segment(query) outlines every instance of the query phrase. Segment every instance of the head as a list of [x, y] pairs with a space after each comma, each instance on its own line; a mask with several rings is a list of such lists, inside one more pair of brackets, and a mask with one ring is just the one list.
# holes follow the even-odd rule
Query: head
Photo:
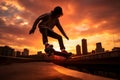
[[56, 17], [59, 17], [63, 15], [63, 12], [61, 7], [60, 6], [56, 6], [52, 12], [52, 15]]

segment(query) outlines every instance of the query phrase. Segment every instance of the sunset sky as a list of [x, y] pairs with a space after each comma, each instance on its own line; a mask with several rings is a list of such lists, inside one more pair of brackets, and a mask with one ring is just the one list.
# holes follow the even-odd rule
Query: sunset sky
[[[28, 34], [36, 18], [42, 14], [45, 13], [51, 12], [51, 10], [53, 10], [55, 6], [61, 6], [63, 10], [64, 15], [63, 16], [59, 18], [62, 26], [64, 30], [69, 38], [69, 40], [67, 40], [63, 35], [63, 40], [67, 51], [70, 52], [76, 53], [76, 46], [77, 44], [81, 45], [81, 39], [85, 38], [86, 40], [87, 38], [88, 51], [90, 52], [96, 48], [96, 44], [97, 42], [101, 42], [103, 47], [106, 50], [110, 50], [114, 47], [120, 47], [120, 0], [0, 0], [0, 46], [8, 45], [16, 50], [20, 50], [21, 52], [24, 48], [28, 48], [30, 50], [30, 54], [36, 54], [38, 50], [44, 52], [44, 46], [42, 43], [42, 37], [37, 26], [35, 33], [31, 35]], [[55, 50], [59, 50], [59, 46], [58, 41], [52, 38], [49, 38], [49, 43], [54, 45]], [[55, 26], [54, 31], [61, 35], [62, 35], [56, 27]]]

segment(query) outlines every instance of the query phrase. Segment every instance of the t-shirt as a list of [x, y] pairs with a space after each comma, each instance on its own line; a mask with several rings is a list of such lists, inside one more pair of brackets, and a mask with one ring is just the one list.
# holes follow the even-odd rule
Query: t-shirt
[[42, 19], [41, 20], [38, 26], [40, 28], [46, 28], [44, 27], [51, 29], [52, 30], [55, 25], [60, 25], [59, 20], [58, 18], [52, 18], [51, 14], [52, 15], [51, 13], [46, 13], [38, 17]]

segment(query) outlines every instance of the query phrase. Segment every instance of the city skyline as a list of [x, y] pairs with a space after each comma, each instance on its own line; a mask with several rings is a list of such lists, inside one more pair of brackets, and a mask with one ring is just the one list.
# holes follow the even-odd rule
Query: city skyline
[[[72, 54], [79, 55], [86, 55], [92, 53], [90, 54], [94, 53], [98, 53], [103, 52], [113, 51], [115, 49], [116, 50], [120, 48], [120, 47], [114, 47], [110, 50], [106, 50], [103, 46], [102, 48], [102, 43], [101, 42], [97, 42], [96, 44], [96, 48], [89, 52], [88, 51], [87, 39], [82, 39], [81, 41], [81, 45], [77, 44], [75, 48], [75, 50], [76, 48], [75, 53], [71, 52]], [[29, 55], [30, 54], [31, 55], [38, 54], [38, 52], [41, 53], [46, 53], [43, 51], [44, 52], [40, 51], [36, 51], [36, 53], [31, 54], [30, 52], [29, 54], [29, 49], [25, 48], [21, 50], [23, 51], [16, 50], [10, 46], [6, 45], [2, 46], [0, 46], [0, 48], [7, 47], [11, 49], [12, 51], [13, 49], [16, 54], [18, 53], [18, 56], [20, 52], [21, 55]], [[85, 44], [85, 45], [84, 46], [84, 44]], [[94, 52], [93, 53], [93, 51], [94, 51]], [[7, 51], [7, 53], [8, 53], [8, 52]]]
[[[119, 11], [120, 5], [119, 6], [120, 1], [118, 0], [109, 0], [111, 1], [105, 0], [91, 0], [93, 1], [85, 0], [79, 0], [73, 1], [75, 0], [69, 0], [69, 2], [66, 0], [59, 0], [55, 1], [47, 0], [34, 0], [36, 1], [31, 0], [27, 1], [19, 0], [1, 0], [0, 3], [0, 46], [7, 45], [11, 46], [17, 50], [21, 50], [24, 48], [28, 48], [30, 51], [30, 53], [37, 53], [37, 51], [44, 51], [44, 46], [42, 42], [41, 34], [39, 32], [38, 27], [36, 30], [34, 34], [32, 35], [28, 34], [36, 18], [40, 15], [44, 13], [51, 12], [55, 6], [61, 6], [63, 10], [63, 15], [60, 19], [61, 24], [62, 26], [69, 38], [69, 40], [66, 40], [63, 36], [63, 40], [67, 51], [75, 53], [76, 51], [75, 46], [78, 44], [82, 45], [81, 44], [81, 40], [84, 38], [88, 40], [88, 52], [91, 52], [97, 46], [95, 46], [97, 42], [101, 42], [103, 46], [106, 50], [110, 50], [114, 47], [120, 47], [120, 36], [119, 38], [120, 32], [119, 33], [120, 27], [120, 23], [119, 25], [120, 19], [119, 21], [120, 9]], [[49, 43], [54, 45], [54, 49], [59, 50], [59, 45], [57, 40], [50, 38], [49, 39]], [[61, 35], [57, 28], [54, 28], [54, 31]]]

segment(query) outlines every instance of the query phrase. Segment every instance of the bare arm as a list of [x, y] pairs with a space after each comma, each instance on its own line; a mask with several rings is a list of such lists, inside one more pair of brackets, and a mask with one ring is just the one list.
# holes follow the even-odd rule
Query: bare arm
[[57, 27], [63, 35], [65, 38], [69, 40], [69, 39], [63, 29], [59, 21], [58, 19], [56, 25]]

